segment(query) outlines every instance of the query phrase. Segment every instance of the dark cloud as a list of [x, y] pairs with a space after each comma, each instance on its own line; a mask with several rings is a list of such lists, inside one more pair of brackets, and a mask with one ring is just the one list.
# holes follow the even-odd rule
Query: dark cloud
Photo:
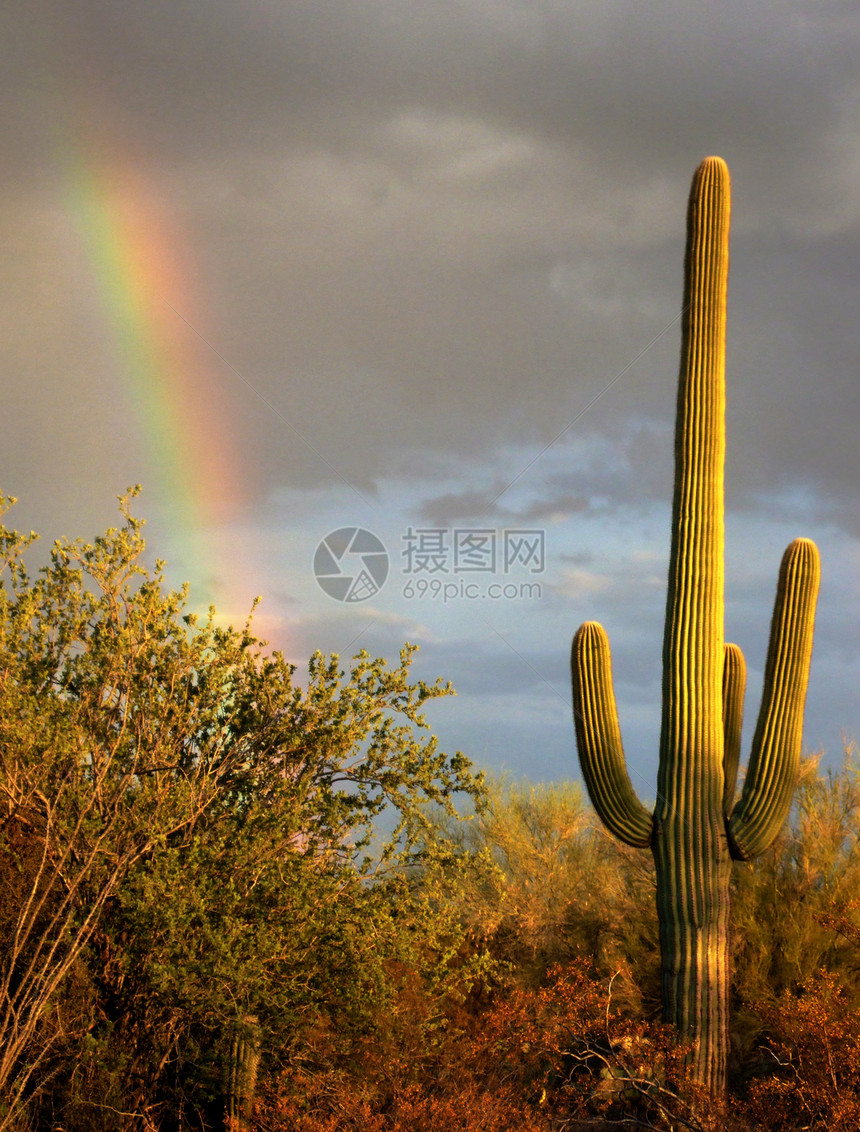
[[[847, 316], [856, 306], [856, 133], [850, 129], [858, 31], [847, 5], [726, 6], [711, 14], [665, 2], [636, 13], [621, 3], [564, 7], [470, 0], [346, 3], [326, 4], [53, 4], [5, 14], [8, 196], [44, 261], [60, 232], [56, 272], [68, 278], [66, 292], [50, 306], [35, 262], [22, 258], [7, 316], [20, 326], [35, 295], [49, 341], [62, 340], [70, 375], [85, 374], [84, 400], [110, 359], [93, 360], [80, 315], [88, 288], [76, 288], [55, 196], [63, 189], [57, 154], [134, 161], [176, 212], [191, 243], [209, 310], [204, 335], [336, 469], [365, 491], [416, 447], [491, 455], [498, 438], [542, 445], [670, 326], [613, 396], [614, 413], [589, 410], [589, 421], [609, 430], [620, 413], [660, 412], [675, 370], [684, 198], [692, 166], [708, 150], [722, 151], [735, 172], [737, 227], [730, 333], [739, 370], [760, 382], [759, 405], [742, 415], [765, 465], [786, 465], [783, 434], [800, 413], [820, 437], [797, 471], [847, 485], [858, 470], [840, 434], [823, 462], [829, 400], [851, 398], [839, 419], [852, 420], [856, 390], [847, 370], [856, 350]], [[260, 490], [285, 479], [311, 487], [331, 478], [332, 472], [198, 343], [246, 441], [265, 455], [255, 477]], [[771, 349], [756, 339], [767, 325], [783, 331]], [[17, 195], [29, 169], [36, 200]], [[186, 314], [189, 297], [180, 289], [170, 299]]]
[[504, 501], [510, 483], [500, 479], [488, 488], [449, 492], [423, 502], [419, 509], [419, 517], [433, 527], [450, 527], [468, 520], [488, 522], [494, 520], [508, 526], [542, 522], [558, 522], [588, 509], [589, 503], [587, 497], [571, 492], [552, 492], [546, 496], [533, 499], [523, 507], [506, 507]]

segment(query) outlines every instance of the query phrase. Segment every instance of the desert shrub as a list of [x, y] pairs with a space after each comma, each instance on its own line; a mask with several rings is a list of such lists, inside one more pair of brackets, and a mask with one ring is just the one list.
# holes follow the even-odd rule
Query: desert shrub
[[854, 1132], [860, 1125], [860, 1018], [846, 993], [831, 973], [821, 971], [805, 981], [796, 993], [784, 990], [775, 1003], [763, 1003], [758, 1007], [770, 1035], [763, 1046], [766, 1055], [759, 1075], [750, 1085], [749, 1098], [744, 1110], [755, 1126], [790, 1129], [827, 1129], [831, 1132]]
[[855, 750], [849, 746], [842, 767], [821, 771], [818, 758], [805, 760], [789, 821], [771, 850], [750, 865], [736, 865], [734, 873], [732, 919], [735, 1047], [745, 1061], [756, 1063], [754, 1039], [766, 1033], [770, 1009], [788, 998], [823, 969], [837, 980], [848, 1003], [860, 1010], [860, 929], [852, 904], [860, 890], [860, 767]]
[[[451, 797], [461, 791], [480, 798], [482, 783], [462, 754], [444, 755], [426, 729], [422, 705], [452, 689], [409, 679], [413, 648], [407, 645], [394, 667], [360, 652], [345, 672], [337, 658], [312, 657], [306, 689], [293, 684], [294, 667], [252, 635], [249, 623], [238, 631], [186, 612], [187, 593], [166, 591], [160, 563], [146, 567], [141, 522], [129, 513], [131, 494], [120, 502], [124, 523], [90, 543], [59, 540], [36, 578], [26, 569], [25, 554], [32, 540], [0, 524], [0, 1004], [0, 1128], [61, 1126], [71, 1132], [120, 1126], [212, 1124], [236, 1030], [251, 1016], [259, 1018], [266, 1058], [289, 1063], [307, 1028], [332, 1015], [342, 1028], [366, 1032], [389, 997], [392, 963], [405, 962], [443, 986], [462, 933], [455, 917], [409, 877], [418, 857], [432, 864], [435, 850], [422, 839], [429, 804], [454, 812]], [[396, 827], [371, 856], [369, 847], [382, 812], [395, 815]], [[0, 516], [13, 502], [0, 496]]]
[[624, 1127], [708, 1129], [730, 1125], [713, 1123], [713, 1107], [687, 1079], [684, 1047], [678, 1047], [669, 1028], [639, 1024], [613, 1001], [610, 981], [595, 977], [582, 960], [553, 970], [544, 986], [500, 990], [479, 1010], [451, 1017], [449, 1026], [414, 1060], [409, 1041], [367, 1044], [337, 1065], [331, 1064], [312, 1074], [271, 1084], [255, 1116], [259, 1128], [290, 1127], [309, 1132], [335, 1132], [355, 1128], [402, 1132], [412, 1129], [494, 1132], [510, 1129], [527, 1132]]
[[[437, 879], [439, 901], [450, 901], [468, 928], [467, 938], [487, 943], [507, 975], [486, 981], [458, 1005], [427, 1011], [419, 982], [390, 1021], [333, 1065], [321, 1058], [298, 1092], [282, 1086], [277, 1100], [284, 1126], [307, 1129], [506, 1128], [598, 1129], [614, 1127], [761, 1132], [832, 1127], [844, 1132], [859, 1125], [860, 1020], [856, 998], [859, 927], [856, 906], [858, 809], [857, 768], [850, 756], [842, 769], [823, 774], [815, 761], [806, 763], [792, 816], [784, 834], [763, 861], [736, 870], [734, 893], [735, 1008], [743, 1033], [736, 1032], [730, 1104], [721, 1110], [688, 1079], [684, 1054], [672, 1031], [653, 1023], [658, 959], [649, 855], [619, 850], [595, 823], [577, 787], [491, 784], [487, 809], [456, 831], [439, 821], [435, 835], [473, 853], [473, 866]], [[829, 965], [830, 973], [814, 974], [814, 963]], [[279, 1126], [268, 1113], [260, 1127]]]
[[421, 1084], [392, 1082], [384, 1097], [371, 1089], [357, 1088], [354, 1080], [345, 1075], [327, 1074], [299, 1078], [293, 1084], [301, 1088], [301, 1097], [297, 1096], [293, 1086], [287, 1094], [271, 1088], [258, 1106], [254, 1126], [260, 1129], [289, 1129], [293, 1132], [351, 1132], [357, 1128], [365, 1132], [438, 1132], [443, 1129], [453, 1132], [551, 1132], [554, 1126], [548, 1114], [543, 1114], [517, 1096], [512, 1088], [503, 1086], [491, 1093], [469, 1081], [461, 1081], [456, 1091], [438, 1092], [438, 1087]]
[[540, 985], [551, 967], [584, 958], [603, 976], [624, 975], [616, 984], [616, 998], [652, 1011], [659, 1008], [659, 955], [653, 863], [650, 854], [623, 847], [607, 834], [585, 801], [579, 783], [517, 784], [501, 779], [488, 782], [486, 803], [481, 812], [457, 827], [441, 819], [435, 834], [486, 860], [489, 867], [464, 875], [462, 888], [450, 896], [473, 937], [486, 943], [496, 957], [510, 965], [518, 984]]

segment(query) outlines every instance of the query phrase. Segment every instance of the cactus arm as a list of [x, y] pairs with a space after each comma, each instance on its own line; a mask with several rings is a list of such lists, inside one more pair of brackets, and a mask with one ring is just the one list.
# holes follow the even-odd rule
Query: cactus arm
[[788, 814], [798, 772], [804, 711], [812, 647], [815, 611], [820, 575], [819, 555], [815, 544], [807, 539], [796, 539], [786, 550], [781, 564], [771, 630], [760, 713], [754, 737], [749, 767], [740, 801], [733, 811], [728, 828], [732, 854], [736, 859], [747, 860], [765, 851], [777, 835]]
[[726, 643], [724, 649], [723, 682], [722, 686], [723, 702], [724, 754], [723, 760], [724, 772], [724, 814], [728, 819], [734, 805], [737, 775], [739, 765], [744, 699], [746, 679], [746, 666], [742, 651], [737, 645]]
[[612, 681], [609, 642], [603, 627], [595, 622], [585, 622], [573, 637], [571, 661], [574, 720], [580, 762], [590, 798], [600, 818], [610, 831], [627, 845], [645, 848], [651, 843], [652, 818], [635, 794], [625, 764]]

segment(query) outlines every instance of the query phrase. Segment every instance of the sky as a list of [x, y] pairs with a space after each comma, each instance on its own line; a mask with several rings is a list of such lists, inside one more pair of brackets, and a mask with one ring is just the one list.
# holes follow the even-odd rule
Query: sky
[[257, 594], [256, 630], [303, 669], [314, 649], [348, 659], [361, 648], [394, 662], [406, 640], [418, 645], [415, 677], [451, 680], [458, 696], [428, 705], [428, 722], [445, 750], [461, 749], [480, 767], [538, 781], [578, 777], [567, 673], [571, 635], [584, 620], [600, 620], [610, 636], [621, 727], [632, 779], [644, 800], [655, 794], [686, 197], [694, 168], [709, 153], [727, 160], [734, 188], [727, 349], [726, 637], [742, 646], [749, 666], [744, 759], [755, 722], [778, 567], [784, 547], [799, 534], [817, 540], [823, 567], [803, 748], [838, 766], [845, 740], [860, 738], [860, 380], [860, 27], [855, 0], [702, 3], [545, 0], [16, 0], [0, 10], [0, 210], [4, 435], [0, 487], [20, 500], [6, 522], [44, 538], [92, 536], [118, 520], [115, 497], [137, 482], [151, 557], [166, 558], [169, 583], [191, 582], [191, 604], [240, 625]]

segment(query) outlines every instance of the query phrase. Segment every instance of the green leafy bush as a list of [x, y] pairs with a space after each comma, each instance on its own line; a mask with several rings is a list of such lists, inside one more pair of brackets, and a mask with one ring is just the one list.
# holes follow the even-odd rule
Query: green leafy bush
[[[250, 1015], [260, 1019], [264, 1056], [289, 1061], [318, 1018], [336, 1014], [340, 1029], [368, 1025], [389, 993], [390, 964], [396, 957], [447, 978], [446, 959], [460, 929], [409, 882], [404, 870], [433, 849], [420, 842], [428, 803], [449, 808], [457, 791], [480, 798], [482, 786], [463, 756], [441, 754], [420, 713], [425, 702], [452, 692], [448, 685], [409, 681], [413, 649], [407, 645], [396, 668], [360, 653], [346, 676], [336, 658], [313, 657], [307, 690], [292, 684], [293, 670], [280, 653], [266, 653], [249, 629], [226, 629], [185, 612], [186, 591], [165, 592], [160, 564], [147, 571], [140, 523], [124, 498], [124, 525], [87, 544], [59, 541], [36, 579], [29, 575], [22, 559], [32, 539], [0, 525], [0, 866], [4, 896], [0, 906], [0, 1129], [24, 1114], [69, 1127], [110, 1127], [119, 1114], [157, 1126], [168, 1112], [172, 1121], [210, 1121], [236, 1031]], [[397, 827], [372, 857], [368, 848], [381, 813], [394, 811]]]

